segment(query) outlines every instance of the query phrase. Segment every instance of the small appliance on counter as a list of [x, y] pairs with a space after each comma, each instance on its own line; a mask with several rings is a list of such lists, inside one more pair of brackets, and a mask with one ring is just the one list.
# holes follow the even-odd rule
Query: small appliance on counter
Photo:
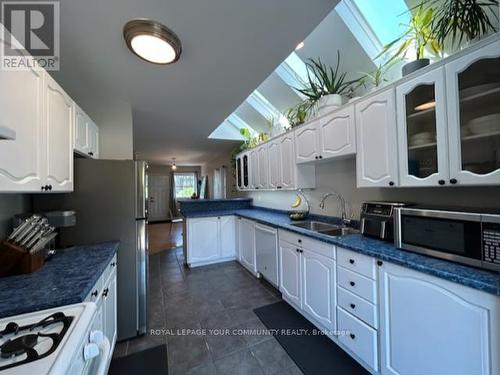
[[363, 235], [376, 238], [383, 240], [392, 242], [394, 239], [394, 214], [396, 208], [409, 206], [412, 204], [397, 202], [385, 202], [369, 201], [364, 203], [363, 202], [360, 218], [360, 230]]
[[395, 211], [395, 246], [400, 249], [407, 250], [480, 268], [500, 271], [500, 209], [490, 210], [463, 208], [447, 208], [416, 206], [412, 207], [398, 207]]

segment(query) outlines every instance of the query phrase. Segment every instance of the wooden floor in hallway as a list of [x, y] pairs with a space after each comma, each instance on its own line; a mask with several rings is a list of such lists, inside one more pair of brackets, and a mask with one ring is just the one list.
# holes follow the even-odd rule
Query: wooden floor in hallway
[[[252, 310], [281, 300], [279, 292], [268, 284], [255, 278], [236, 262], [230, 262], [192, 269], [185, 268], [181, 249], [169, 250], [150, 256], [148, 319], [148, 331], [145, 336], [117, 344], [114, 356], [122, 356], [159, 345], [167, 345], [169, 375], [190, 374], [257, 374], [295, 375], [302, 373], [281, 346], [271, 335], [261, 333], [266, 329]], [[253, 330], [258, 334], [234, 334], [238, 329]], [[229, 334], [220, 335], [210, 332], [229, 330]], [[190, 334], [183, 330], [191, 329]]]
[[173, 223], [152, 223], [148, 224], [149, 253], [154, 254], [167, 249], [171, 249], [182, 246], [183, 242], [182, 232], [183, 230], [183, 222], [175, 222]]

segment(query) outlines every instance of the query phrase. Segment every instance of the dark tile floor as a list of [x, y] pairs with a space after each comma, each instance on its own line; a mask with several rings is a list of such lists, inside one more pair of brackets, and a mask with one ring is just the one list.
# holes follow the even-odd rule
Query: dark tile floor
[[[169, 375], [188, 374], [301, 374], [301, 372], [280, 345], [273, 337], [260, 334], [250, 335], [240, 335], [237, 329], [254, 330], [264, 330], [264, 326], [253, 312], [254, 309], [280, 300], [279, 292], [265, 283], [256, 279], [236, 262], [232, 262], [192, 269], [183, 268], [182, 249], [164, 251], [150, 257], [149, 310], [149, 329], [145, 336], [117, 344], [114, 356], [122, 356], [162, 344], [167, 344]], [[151, 330], [165, 330], [156, 336]], [[182, 329], [196, 332], [188, 334]], [[229, 330], [230, 334], [222, 334], [225, 330]]]

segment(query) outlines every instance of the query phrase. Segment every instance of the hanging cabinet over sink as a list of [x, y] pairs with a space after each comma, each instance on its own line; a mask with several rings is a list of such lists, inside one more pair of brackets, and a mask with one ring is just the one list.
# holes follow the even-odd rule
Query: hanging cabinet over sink
[[450, 62], [445, 67], [446, 71], [447, 97], [449, 127], [448, 131], [450, 160], [450, 182], [454, 184], [487, 185], [500, 183], [500, 40]]

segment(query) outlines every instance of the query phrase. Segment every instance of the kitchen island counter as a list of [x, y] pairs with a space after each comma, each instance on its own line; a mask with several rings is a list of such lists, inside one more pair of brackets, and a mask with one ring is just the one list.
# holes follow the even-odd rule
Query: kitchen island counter
[[117, 251], [119, 246], [118, 240], [92, 245], [82, 245], [58, 251], [52, 258], [46, 261], [42, 268], [34, 273], [0, 278], [0, 318], [66, 305], [83, 302]]

